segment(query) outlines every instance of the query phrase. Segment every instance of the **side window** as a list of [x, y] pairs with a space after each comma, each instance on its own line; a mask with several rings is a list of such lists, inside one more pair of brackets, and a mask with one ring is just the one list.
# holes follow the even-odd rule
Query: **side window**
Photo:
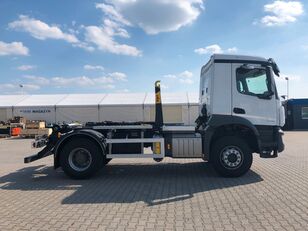
[[203, 86], [201, 86], [202, 88], [202, 96], [206, 96], [208, 93], [209, 86], [210, 82], [210, 79], [211, 75], [210, 70], [206, 70], [208, 71], [204, 74], [202, 78], [203, 78]]
[[267, 73], [266, 69], [258, 68], [250, 69], [241, 67], [236, 70], [236, 76], [237, 88], [240, 93], [250, 95], [261, 95], [266, 93], [270, 91], [269, 82], [267, 77]]
[[302, 107], [302, 119], [308, 119], [308, 107]]

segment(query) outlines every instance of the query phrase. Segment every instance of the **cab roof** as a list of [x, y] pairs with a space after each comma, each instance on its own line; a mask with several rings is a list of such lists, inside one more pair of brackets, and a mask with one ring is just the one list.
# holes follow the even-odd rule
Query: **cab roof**
[[241, 61], [248, 61], [267, 62], [268, 60], [264, 58], [255, 56], [237, 55], [233, 55], [220, 54], [216, 54], [212, 55], [212, 57], [213, 60], [218, 60]]
[[213, 54], [208, 62], [202, 67], [201, 71], [202, 73], [209, 68], [209, 66], [213, 63], [267, 63], [268, 61], [267, 59], [260, 57], [255, 56], [237, 55], [219, 54]]

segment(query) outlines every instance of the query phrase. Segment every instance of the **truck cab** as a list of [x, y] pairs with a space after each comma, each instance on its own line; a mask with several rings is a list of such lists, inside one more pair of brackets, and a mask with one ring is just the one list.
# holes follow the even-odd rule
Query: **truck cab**
[[246, 143], [253, 152], [259, 153], [261, 157], [268, 158], [276, 157], [278, 152], [282, 152], [284, 148], [281, 136], [282, 134], [280, 128], [285, 124], [285, 117], [283, 108], [276, 89], [275, 80], [275, 76], [279, 76], [279, 69], [276, 63], [271, 59], [249, 56], [214, 54], [207, 64], [202, 67], [200, 81], [200, 103], [199, 122], [198, 127], [205, 137], [204, 142], [204, 158], [210, 160], [211, 156], [212, 148], [211, 144], [224, 137], [237, 137]]

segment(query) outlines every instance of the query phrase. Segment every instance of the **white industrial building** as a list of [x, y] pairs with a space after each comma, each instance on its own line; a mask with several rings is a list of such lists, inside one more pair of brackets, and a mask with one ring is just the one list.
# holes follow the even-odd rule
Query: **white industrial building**
[[[0, 95], [0, 121], [6, 121], [15, 116], [22, 116], [29, 120], [44, 120], [48, 123], [77, 122], [83, 123], [88, 122], [93, 122], [112, 121], [119, 122], [126, 121], [137, 122], [141, 121], [148, 122], [155, 120], [155, 95], [152, 93], [119, 93], [115, 94], [79, 94], [57, 95]], [[193, 125], [198, 115], [198, 94], [192, 93], [163, 93], [162, 98], [164, 118], [164, 122], [169, 123], [181, 123], [187, 125]]]

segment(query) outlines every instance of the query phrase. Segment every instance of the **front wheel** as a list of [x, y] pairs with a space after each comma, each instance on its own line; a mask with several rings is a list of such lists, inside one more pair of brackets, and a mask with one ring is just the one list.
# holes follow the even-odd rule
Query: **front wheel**
[[220, 175], [228, 177], [237, 177], [242, 175], [246, 173], [250, 168], [253, 160], [252, 153], [251, 149], [243, 139], [236, 137], [223, 137], [216, 141], [213, 146], [211, 156], [211, 160], [215, 169]]

